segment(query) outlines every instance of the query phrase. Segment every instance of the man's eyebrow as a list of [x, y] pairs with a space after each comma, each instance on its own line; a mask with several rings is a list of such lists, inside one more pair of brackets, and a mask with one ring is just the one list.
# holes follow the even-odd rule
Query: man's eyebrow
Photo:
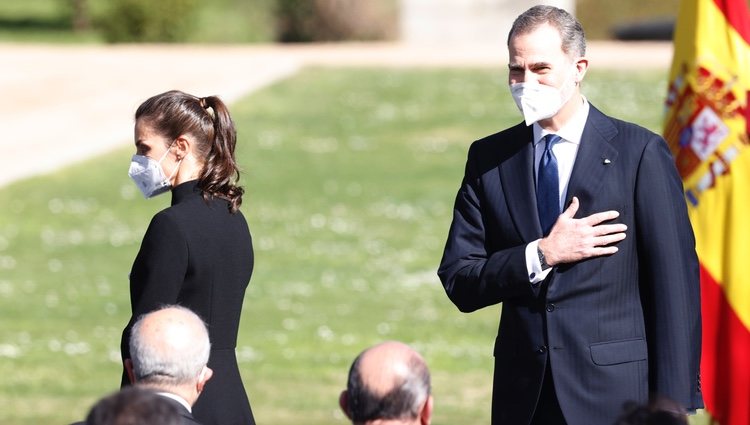
[[[529, 69], [532, 69], [542, 67], [548, 67], [552, 65], [548, 62], [544, 61], [537, 61], [539, 62], [528, 63], [526, 64]], [[509, 69], [520, 69], [524, 68], [521, 64], [515, 63], [509, 63], [508, 66]]]
[[540, 62], [536, 62], [529, 65], [529, 68], [532, 68], [548, 67], [552, 65], [548, 62], [544, 61], [538, 61]]

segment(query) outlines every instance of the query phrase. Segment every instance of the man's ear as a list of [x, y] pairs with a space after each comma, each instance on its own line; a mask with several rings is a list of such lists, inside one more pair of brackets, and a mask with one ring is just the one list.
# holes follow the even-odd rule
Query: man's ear
[[584, 57], [580, 57], [575, 63], [576, 67], [576, 83], [579, 85], [584, 78], [588, 68], [588, 59]]
[[422, 407], [419, 414], [420, 422], [421, 425], [429, 425], [431, 421], [432, 412], [433, 408], [433, 397], [434, 396], [430, 395]]
[[126, 358], [124, 361], [124, 367], [127, 373], [129, 380], [131, 384], [135, 384], [136, 380], [135, 381], [135, 376], [133, 368], [132, 360], [130, 358]]
[[196, 384], [196, 388], [198, 395], [202, 392], [206, 383], [210, 380], [213, 374], [213, 370], [206, 366], [205, 365], [202, 371]]
[[349, 411], [348, 402], [349, 402], [348, 398], [348, 394], [346, 390], [343, 390], [340, 394], [339, 401], [339, 405], [341, 409], [351, 421], [351, 417]]

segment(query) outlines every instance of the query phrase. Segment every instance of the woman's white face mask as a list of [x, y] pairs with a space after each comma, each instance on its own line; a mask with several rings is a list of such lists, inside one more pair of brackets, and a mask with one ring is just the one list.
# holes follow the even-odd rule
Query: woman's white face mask
[[538, 121], [550, 118], [557, 114], [572, 96], [574, 91], [575, 84], [575, 80], [571, 78], [563, 84], [561, 89], [533, 81], [510, 84], [510, 88], [512, 96], [517, 106], [523, 115], [527, 126], [532, 124]]
[[142, 193], [147, 199], [161, 194], [170, 190], [171, 186], [170, 182], [176, 173], [182, 160], [181, 158], [171, 176], [167, 177], [161, 167], [161, 163], [169, 152], [169, 147], [158, 161], [143, 155], [134, 154], [132, 158], [128, 174]]

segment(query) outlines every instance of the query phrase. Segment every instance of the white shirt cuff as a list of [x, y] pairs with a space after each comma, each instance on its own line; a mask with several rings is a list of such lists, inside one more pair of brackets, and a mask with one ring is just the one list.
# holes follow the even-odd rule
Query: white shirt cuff
[[542, 270], [537, 251], [540, 239], [530, 242], [526, 247], [525, 252], [527, 271], [527, 275], [531, 284], [537, 284], [545, 279], [552, 269], [553, 268], [547, 268], [546, 270]]

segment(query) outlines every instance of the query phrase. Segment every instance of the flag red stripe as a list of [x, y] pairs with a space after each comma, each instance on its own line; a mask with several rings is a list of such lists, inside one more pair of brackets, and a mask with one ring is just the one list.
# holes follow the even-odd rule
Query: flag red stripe
[[701, 293], [703, 337], [701, 370], [703, 395], [707, 410], [721, 425], [750, 425], [750, 331], [745, 327], [728, 302], [722, 289], [703, 266], [701, 266]]
[[721, 11], [730, 25], [739, 33], [746, 43], [750, 44], [750, 14], [748, 11], [748, 6], [745, 0], [714, 0], [714, 2]]

